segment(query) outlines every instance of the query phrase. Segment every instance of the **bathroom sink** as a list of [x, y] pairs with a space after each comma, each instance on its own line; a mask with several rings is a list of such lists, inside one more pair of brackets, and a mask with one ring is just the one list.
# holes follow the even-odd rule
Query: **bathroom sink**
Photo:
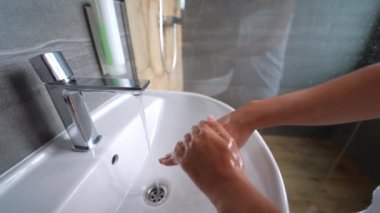
[[[142, 96], [133, 96], [129, 94], [119, 94], [91, 113], [98, 131], [102, 136], [101, 142], [92, 150], [88, 152], [77, 152], [71, 151], [69, 137], [65, 131], [0, 177], [0, 211], [9, 213], [32, 212], [46, 213], [55, 212], [90, 212], [95, 213], [128, 212], [136, 213], [143, 212], [203, 212], [207, 213], [216, 212], [211, 204], [179, 167], [166, 167], [158, 164], [158, 158], [172, 150], [176, 142], [197, 123], [209, 115], [219, 117], [233, 110], [228, 105], [205, 96], [196, 94], [179, 92], [158, 92], [148, 91]], [[284, 212], [288, 212], [288, 207], [285, 189], [280, 172], [272, 155], [258, 132], [254, 132], [249, 142], [241, 149], [247, 175], [253, 184], [270, 200]], [[140, 114], [142, 104], [145, 110], [146, 127], [151, 147], [149, 152], [144, 126]], [[159, 189], [155, 186], [157, 182]]]

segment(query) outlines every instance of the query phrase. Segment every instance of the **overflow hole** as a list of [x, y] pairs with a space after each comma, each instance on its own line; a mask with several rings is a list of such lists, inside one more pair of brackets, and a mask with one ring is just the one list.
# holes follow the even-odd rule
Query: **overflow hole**
[[111, 160], [112, 165], [116, 164], [118, 161], [119, 157], [116, 153], [112, 158], [112, 162]]

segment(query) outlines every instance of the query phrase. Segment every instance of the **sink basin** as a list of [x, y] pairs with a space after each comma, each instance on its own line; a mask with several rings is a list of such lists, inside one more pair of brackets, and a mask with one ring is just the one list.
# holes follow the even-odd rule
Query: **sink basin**
[[[179, 167], [164, 167], [158, 163], [158, 158], [172, 150], [176, 142], [197, 123], [209, 115], [219, 117], [234, 110], [226, 104], [202, 95], [179, 92], [159, 92], [147, 91], [141, 98], [126, 94], [119, 94], [92, 112], [97, 130], [102, 136], [102, 140], [93, 150], [83, 153], [71, 151], [68, 135], [64, 132], [42, 147], [0, 177], [0, 211], [9, 213], [32, 212], [46, 213], [57, 212], [90, 212], [95, 213], [128, 212], [136, 213], [143, 212], [200, 212], [211, 213], [216, 211], [209, 201], [196, 187]], [[287, 198], [280, 172], [272, 155], [258, 132], [254, 132], [249, 141], [241, 150], [246, 172], [252, 183], [270, 200], [284, 212], [288, 212]], [[155, 203], [146, 196], [150, 189], [156, 182], [165, 192], [160, 201]], [[141, 106], [144, 106], [146, 118], [146, 129], [140, 116]], [[151, 152], [148, 151], [147, 141], [144, 128], [150, 137]]]

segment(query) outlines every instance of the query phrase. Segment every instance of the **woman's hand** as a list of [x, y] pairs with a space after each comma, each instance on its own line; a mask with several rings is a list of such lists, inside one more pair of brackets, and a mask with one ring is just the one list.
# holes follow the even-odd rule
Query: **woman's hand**
[[193, 126], [191, 133], [186, 134], [183, 141], [178, 142], [173, 152], [160, 159], [160, 163], [169, 166], [179, 164], [203, 193], [207, 196], [217, 209], [219, 213], [226, 213], [275, 212], [279, 212], [270, 202], [259, 193], [244, 174], [242, 160], [239, 152], [239, 148], [233, 139], [221, 124], [209, 118], [207, 121], [201, 121], [198, 126]]
[[241, 158], [238, 147], [234, 140], [218, 122], [214, 121], [209, 118], [207, 121], [201, 121], [198, 126], [193, 126], [191, 133], [186, 134], [183, 141], [178, 142], [173, 152], [165, 157], [160, 159], [160, 163], [170, 166], [180, 164], [184, 170], [201, 190], [212, 200], [216, 193], [220, 193], [219, 188], [227, 183], [236, 179], [240, 176], [244, 176], [242, 159]]

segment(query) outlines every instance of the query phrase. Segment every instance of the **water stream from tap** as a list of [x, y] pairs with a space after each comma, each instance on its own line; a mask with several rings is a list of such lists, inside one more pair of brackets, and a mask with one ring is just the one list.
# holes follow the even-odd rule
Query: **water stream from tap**
[[155, 164], [159, 164], [157, 159], [155, 160], [153, 155], [151, 146], [152, 144], [152, 138], [150, 134], [144, 105], [143, 98], [143, 94], [141, 93], [136, 93], [138, 94], [133, 94], [138, 105], [140, 116], [142, 122], [142, 126], [144, 130], [144, 136], [147, 147], [148, 155], [145, 163], [147, 167], [150, 167], [149, 171], [151, 175], [149, 176], [153, 178], [152, 182], [150, 178], [142, 187], [141, 185], [135, 186], [135, 183], [140, 184], [138, 180], [141, 171], [136, 174], [135, 175], [132, 179], [131, 184], [125, 192], [122, 199], [113, 212], [116, 213], [120, 212], [121, 208], [122, 208], [127, 197], [130, 193], [132, 193], [132, 197], [135, 192], [130, 192], [135, 188], [143, 189], [141, 196], [143, 196], [145, 192], [145, 188], [146, 189], [150, 187], [160, 188], [160, 185], [157, 178], [154, 176], [159, 173], [157, 173], [158, 168], [156, 168]]
[[[148, 129], [146, 114], [144, 105], [143, 100], [143, 95], [141, 92], [140, 94], [135, 96], [138, 100], [140, 106], [139, 107], [140, 111], [140, 115], [142, 122], [142, 123], [144, 130], [145, 136], [148, 152], [148, 156], [150, 163], [152, 174], [157, 174], [155, 164], [158, 162], [157, 159], [154, 159], [151, 146], [152, 144], [152, 138], [149, 132], [149, 127]], [[155, 180], [153, 184], [158, 188], [159, 186], [159, 184], [157, 180]]]

